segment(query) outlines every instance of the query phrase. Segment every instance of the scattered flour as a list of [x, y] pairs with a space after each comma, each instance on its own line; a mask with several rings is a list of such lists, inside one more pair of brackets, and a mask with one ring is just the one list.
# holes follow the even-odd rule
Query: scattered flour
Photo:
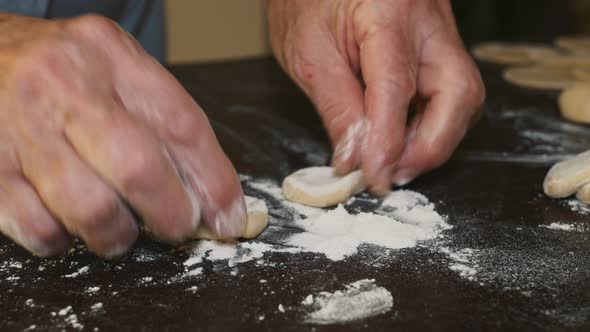
[[102, 302], [99, 302], [94, 304], [90, 307], [91, 311], [98, 311], [102, 309], [103, 309], [104, 305]]
[[590, 214], [590, 207], [587, 205], [574, 198], [563, 201], [570, 207], [571, 210], [580, 214], [586, 215]]
[[375, 280], [371, 279], [365, 279], [346, 285], [345, 290], [340, 290], [332, 293], [326, 292], [322, 292], [316, 295], [310, 295], [303, 301], [304, 305], [310, 307], [313, 311], [307, 315], [306, 320], [307, 323], [326, 325], [343, 323], [360, 320], [386, 313], [393, 307], [393, 295], [386, 289], [376, 285]]
[[465, 248], [457, 251], [453, 251], [453, 250], [447, 247], [443, 247], [438, 249], [443, 254], [447, 255], [450, 261], [449, 265], [449, 269], [458, 273], [462, 277], [467, 279], [471, 281], [475, 280], [478, 270], [479, 264], [476, 255], [479, 251], [469, 248]]
[[100, 287], [99, 286], [95, 286], [93, 287], [88, 287], [85, 292], [86, 293], [90, 295], [97, 293], [100, 289]]
[[338, 261], [357, 253], [361, 245], [371, 245], [394, 249], [414, 247], [419, 242], [433, 239], [439, 236], [441, 231], [450, 228], [442, 216], [435, 211], [435, 207], [424, 195], [408, 190], [396, 191], [385, 197], [374, 213], [361, 212], [357, 214], [349, 212], [343, 205], [331, 210], [307, 207], [286, 201], [281, 193], [281, 187], [269, 180], [249, 180], [248, 185], [271, 196], [281, 204], [280, 208], [289, 207], [303, 217], [294, 221], [282, 220], [284, 226], [300, 231], [285, 238], [277, 240], [275, 245], [259, 242], [235, 242], [199, 241], [191, 249], [190, 257], [184, 262], [185, 270], [184, 277], [198, 274], [202, 272], [191, 267], [206, 261], [227, 261], [229, 268], [244, 262], [261, 259], [266, 252], [280, 252], [293, 253], [310, 252], [322, 254], [330, 260]]
[[75, 278], [88, 273], [89, 272], [89, 268], [88, 266], [84, 266], [77, 271], [70, 274], [64, 275], [65, 278]]
[[541, 227], [554, 230], [569, 231], [574, 231], [579, 230], [579, 227], [573, 224], [567, 224], [554, 222], [549, 225], [540, 225], [540, 227]]
[[190, 267], [206, 260], [211, 261], [215, 261], [228, 260], [228, 266], [232, 267], [240, 263], [247, 262], [261, 258], [265, 252], [283, 252], [294, 253], [300, 251], [295, 248], [278, 248], [269, 244], [258, 242], [222, 242], [209, 240], [199, 241], [192, 249], [191, 257], [183, 263], [186, 267]]

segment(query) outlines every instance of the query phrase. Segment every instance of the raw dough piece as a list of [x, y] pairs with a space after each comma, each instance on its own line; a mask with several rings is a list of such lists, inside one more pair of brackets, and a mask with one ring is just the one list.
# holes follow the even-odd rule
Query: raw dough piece
[[580, 81], [590, 81], [590, 67], [585, 66], [587, 67], [578, 67], [572, 68], [572, 73], [575, 78]]
[[587, 184], [580, 188], [576, 195], [577, 199], [583, 203], [586, 204], [590, 204], [590, 184]]
[[561, 67], [561, 68], [565, 67], [570, 69], [584, 67], [590, 67], [590, 56], [578, 55], [562, 55], [556, 56], [546, 58], [539, 61], [538, 64], [545, 67]]
[[[247, 208], [247, 221], [246, 228], [241, 238], [251, 239], [257, 237], [267, 226], [269, 218], [268, 211], [265, 202], [260, 199], [248, 196], [245, 196], [245, 200]], [[195, 233], [191, 238], [198, 239], [208, 239], [219, 240], [220, 238], [213, 233], [205, 224], [201, 224]]]
[[558, 101], [561, 114], [565, 118], [571, 121], [583, 123], [590, 123], [590, 83], [578, 83], [564, 90], [561, 94]]
[[365, 187], [361, 171], [356, 171], [344, 176], [337, 176], [332, 167], [309, 167], [298, 171], [286, 177], [282, 184], [283, 194], [288, 200], [305, 205], [316, 207], [326, 207], [335, 205], [344, 202], [354, 195], [364, 190]]
[[503, 74], [505, 80], [511, 83], [522, 87], [544, 89], [563, 89], [570, 86], [578, 81], [570, 68], [565, 67], [535, 66], [529, 66], [525, 67], [515, 67], [506, 69]]
[[585, 36], [579, 35], [581, 36], [566, 36], [560, 37], [556, 39], [555, 43], [557, 47], [566, 51], [569, 53], [579, 55], [590, 55], [590, 36]]
[[561, 198], [569, 196], [575, 193], [583, 186], [590, 183], [590, 150], [576, 156], [573, 158], [560, 162], [554, 165], [547, 174], [543, 185], [545, 193], [549, 196], [555, 198]]
[[515, 44], [491, 42], [481, 44], [474, 47], [472, 51], [476, 58], [483, 61], [487, 61], [503, 65], [517, 65], [530, 64], [548, 58], [561, 55], [558, 51], [548, 46], [524, 44]]

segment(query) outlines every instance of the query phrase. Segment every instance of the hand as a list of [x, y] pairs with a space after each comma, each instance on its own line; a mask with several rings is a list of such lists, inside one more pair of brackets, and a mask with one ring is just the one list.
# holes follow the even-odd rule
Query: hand
[[[332, 163], [339, 173], [347, 173], [360, 166], [368, 185], [374, 193], [383, 194], [389, 190], [392, 181], [398, 185], [405, 185], [419, 175], [440, 165], [448, 159], [474, 120], [484, 99], [485, 92], [478, 70], [464, 49], [456, 28], [449, 0], [268, 0], [268, 13], [272, 47], [279, 62], [285, 70], [311, 99], [322, 118], [335, 149]], [[418, 111], [407, 126], [409, 105], [415, 99]]]
[[131, 37], [114, 23], [102, 17], [90, 16], [58, 21], [50, 21], [0, 13], [0, 22], [3, 32], [0, 38], [0, 172], [0, 231], [37, 255], [46, 256], [61, 252], [69, 246], [71, 236], [82, 238], [93, 252], [106, 257], [118, 256], [127, 251], [137, 237], [138, 227], [126, 205], [131, 206], [141, 217], [147, 229], [163, 241], [181, 241], [195, 231], [201, 219], [220, 237], [235, 237], [243, 232], [246, 218], [245, 203], [237, 174], [221, 149], [203, 112], [177, 81], [154, 59], [147, 55]]

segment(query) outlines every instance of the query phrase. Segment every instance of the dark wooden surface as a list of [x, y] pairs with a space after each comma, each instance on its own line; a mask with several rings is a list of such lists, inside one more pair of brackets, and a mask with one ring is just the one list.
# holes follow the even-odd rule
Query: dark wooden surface
[[[512, 87], [501, 81], [497, 66], [483, 66], [488, 92], [485, 114], [451, 161], [440, 169], [418, 180], [408, 188], [426, 194], [453, 227], [444, 234], [449, 248], [471, 248], [479, 253], [476, 280], [468, 280], [448, 268], [450, 257], [422, 246], [401, 251], [386, 264], [377, 266], [367, 263], [362, 254], [333, 263], [320, 255], [275, 253], [264, 258], [275, 265], [258, 266], [253, 262], [241, 264], [239, 276], [232, 276], [227, 269], [206, 265], [202, 277], [166, 283], [182, 273], [187, 254], [142, 237], [131, 256], [118, 261], [101, 261], [79, 246], [67, 256], [52, 261], [35, 258], [0, 236], [0, 331], [22, 330], [34, 324], [38, 330], [73, 329], [58, 312], [70, 305], [84, 329], [148, 331], [184, 330], [205, 331], [376, 331], [415, 330], [419, 331], [498, 330], [588, 330], [590, 326], [590, 243], [586, 226], [590, 217], [574, 211], [563, 201], [550, 200], [542, 194], [541, 183], [551, 163], [564, 156], [590, 148], [588, 128], [564, 123], [557, 113], [555, 93], [531, 91]], [[176, 66], [171, 70], [208, 113], [221, 143], [241, 174], [280, 180], [295, 169], [325, 161], [329, 146], [316, 114], [305, 98], [269, 58], [214, 64]], [[394, 306], [390, 312], [358, 322], [333, 326], [316, 326], [303, 323], [304, 312], [297, 306], [306, 295], [320, 291], [340, 289], [345, 283], [371, 277], [393, 294]], [[539, 227], [553, 222], [574, 223], [584, 229], [570, 232]], [[324, 153], [313, 153], [284, 144], [289, 138]], [[76, 278], [63, 278], [83, 266], [89, 266], [89, 273]], [[98, 301], [103, 303], [103, 309], [94, 311], [89, 308]], [[136, 259], [138, 253], [152, 257], [148, 262]], [[90, 296], [86, 289], [96, 286], [101, 289]], [[285, 313], [277, 312], [278, 303], [288, 308]], [[142, 282], [146, 276], [154, 278], [151, 282]], [[186, 290], [197, 285], [196, 292]]]

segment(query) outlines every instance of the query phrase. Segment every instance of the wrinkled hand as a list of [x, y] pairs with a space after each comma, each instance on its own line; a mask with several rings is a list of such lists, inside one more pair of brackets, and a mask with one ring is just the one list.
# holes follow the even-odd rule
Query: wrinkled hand
[[127, 251], [137, 237], [138, 227], [127, 206], [131, 206], [141, 217], [147, 229], [160, 239], [173, 242], [182, 240], [195, 231], [201, 219], [220, 237], [233, 237], [241, 234], [245, 226], [246, 211], [239, 180], [232, 165], [222, 151], [203, 112], [177, 81], [154, 59], [147, 55], [135, 41], [114, 23], [104, 18], [91, 16], [59, 21], [48, 21], [1, 13], [0, 84], [0, 231], [35, 254], [46, 256], [61, 252], [68, 247], [72, 236], [82, 238], [93, 252], [106, 257], [117, 256]]
[[[476, 117], [485, 95], [479, 71], [464, 49], [456, 28], [449, 0], [269, 0], [267, 5], [272, 47], [281, 65], [310, 98], [321, 116], [335, 149], [332, 164], [341, 173], [347, 173], [360, 166], [371, 190], [378, 194], [386, 193], [392, 183], [403, 186], [419, 175], [440, 165], [448, 159]], [[409, 104], [416, 100], [417, 112], [407, 127]]]

